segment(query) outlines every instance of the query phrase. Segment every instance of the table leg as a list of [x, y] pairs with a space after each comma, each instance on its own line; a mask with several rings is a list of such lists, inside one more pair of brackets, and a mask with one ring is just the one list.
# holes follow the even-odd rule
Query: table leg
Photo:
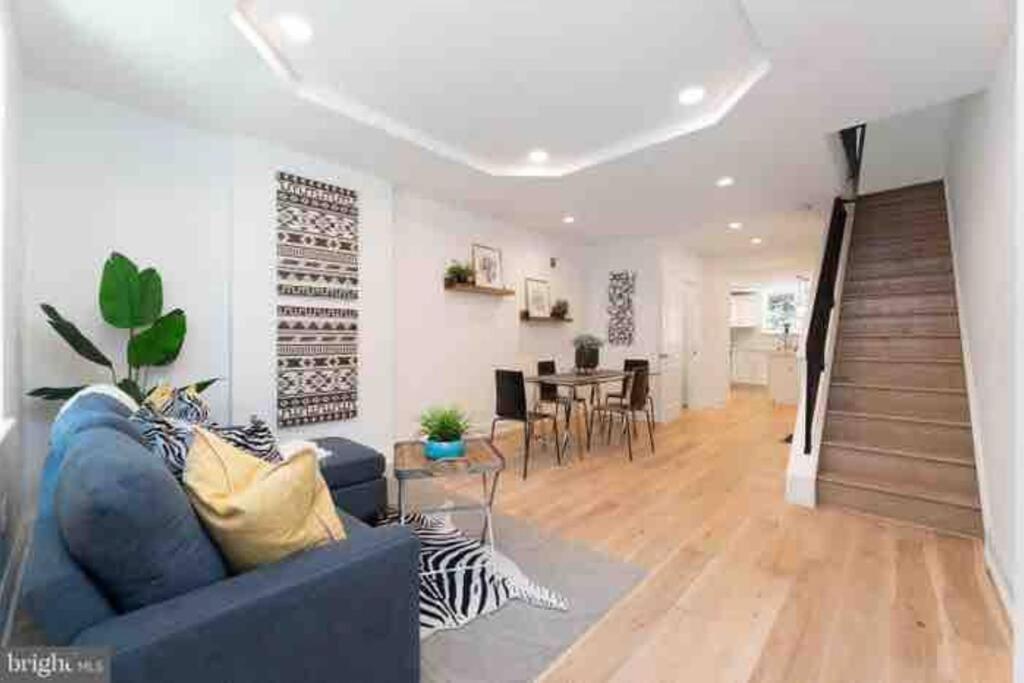
[[399, 525], [405, 525], [405, 497], [404, 493], [405, 483], [403, 479], [398, 479], [398, 495], [399, 517]]
[[491, 480], [490, 487], [488, 487], [488, 478], [487, 473], [482, 473], [482, 507], [484, 514], [484, 525], [481, 535], [481, 542], [483, 543], [485, 539], [492, 550], [495, 548], [495, 538], [493, 520], [493, 505], [500, 475], [500, 471], [493, 473]]

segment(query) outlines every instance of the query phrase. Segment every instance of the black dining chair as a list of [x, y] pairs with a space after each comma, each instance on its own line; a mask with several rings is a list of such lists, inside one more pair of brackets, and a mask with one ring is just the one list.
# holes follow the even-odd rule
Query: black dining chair
[[626, 378], [625, 394], [628, 400], [605, 402], [595, 407], [591, 414], [592, 421], [599, 414], [606, 419], [606, 441], [610, 443], [614, 418], [620, 415], [623, 419], [623, 430], [626, 437], [629, 461], [633, 460], [632, 442], [633, 434], [637, 433], [636, 420], [637, 413], [644, 413], [652, 453], [656, 450], [653, 433], [653, 412], [648, 400], [649, 388], [649, 368], [640, 366], [631, 371]]
[[[582, 410], [584, 426], [588, 429], [587, 437], [588, 449], [590, 438], [589, 428], [590, 424], [589, 415], [589, 404], [586, 398], [579, 396], [574, 388], [570, 396], [563, 395], [558, 392], [559, 386], [552, 384], [539, 383], [539, 403], [554, 403], [556, 407], [555, 412], [556, 416], [558, 406], [563, 406], [565, 413], [566, 443], [569, 437], [571, 413], [574, 405], [578, 405]], [[552, 360], [538, 361], [538, 376], [557, 374], [556, 362]]]
[[[626, 359], [623, 364], [623, 371], [627, 373], [634, 370], [642, 368], [650, 373], [650, 362], [646, 359]], [[623, 399], [628, 393], [627, 385], [628, 377], [622, 381], [622, 386], [619, 392], [613, 392], [606, 395], [605, 400], [621, 403]], [[649, 375], [648, 373], [648, 391], [646, 400], [650, 406], [650, 411], [653, 416], [654, 413], [654, 404], [652, 395], [650, 394]]]
[[519, 371], [497, 369], [495, 373], [496, 391], [496, 415], [492, 421], [491, 440], [494, 439], [496, 425], [503, 421], [521, 422], [524, 426], [523, 479], [527, 477], [531, 443], [536, 423], [551, 419], [554, 431], [557, 463], [561, 466], [561, 441], [559, 435], [557, 415], [528, 409], [524, 375]]

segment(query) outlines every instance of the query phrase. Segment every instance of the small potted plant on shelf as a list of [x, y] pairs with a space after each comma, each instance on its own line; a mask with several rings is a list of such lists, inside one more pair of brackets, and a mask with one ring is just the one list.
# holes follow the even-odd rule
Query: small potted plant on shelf
[[425, 454], [429, 459], [436, 460], [457, 458], [463, 456], [465, 452], [465, 444], [463, 437], [470, 425], [464, 413], [456, 407], [446, 407], [436, 406], [427, 409], [421, 416], [420, 421], [421, 429], [425, 438]]
[[457, 261], [454, 261], [446, 268], [444, 280], [445, 287], [450, 288], [457, 284], [473, 284], [475, 279], [475, 272], [471, 265], [467, 263], [461, 263]]
[[569, 311], [569, 304], [567, 300], [563, 299], [557, 299], [552, 306], [550, 313], [551, 317], [560, 320], [564, 320], [568, 317]]
[[575, 348], [575, 363], [577, 371], [582, 372], [587, 372], [595, 370], [599, 364], [599, 349], [605, 343], [601, 339], [591, 334], [583, 334], [576, 336], [573, 340], [573, 344]]

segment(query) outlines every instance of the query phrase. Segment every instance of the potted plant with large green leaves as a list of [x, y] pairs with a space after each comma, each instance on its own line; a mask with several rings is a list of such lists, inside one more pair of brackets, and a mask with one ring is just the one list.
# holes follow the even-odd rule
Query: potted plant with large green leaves
[[604, 342], [599, 338], [591, 334], [579, 334], [572, 340], [575, 348], [575, 360], [576, 370], [582, 373], [595, 371], [599, 364], [599, 351]]
[[[146, 389], [146, 368], [168, 366], [178, 357], [186, 335], [187, 325], [185, 312], [177, 308], [164, 314], [162, 280], [160, 274], [152, 267], [141, 270], [124, 255], [114, 252], [105, 262], [100, 284], [98, 302], [101, 315], [107, 324], [127, 332], [127, 342], [125, 350], [125, 375], [120, 377], [114, 363], [71, 322], [66, 319], [50, 304], [40, 304], [49, 324], [74, 351], [87, 360], [108, 369], [113, 383], [141, 403], [151, 389]], [[66, 387], [42, 387], [29, 392], [30, 396], [51, 400], [66, 400], [85, 387], [81, 385]], [[193, 384], [197, 391], [202, 391], [217, 380], [213, 379]]]

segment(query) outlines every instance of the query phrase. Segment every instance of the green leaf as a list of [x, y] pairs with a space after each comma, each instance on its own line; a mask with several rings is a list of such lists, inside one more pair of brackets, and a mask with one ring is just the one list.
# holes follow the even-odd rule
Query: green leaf
[[29, 392], [28, 396], [39, 398], [46, 400], [65, 400], [69, 399], [80, 391], [86, 387], [78, 386], [76, 387], [66, 387], [62, 388], [44, 387], [35, 389]]
[[173, 362], [177, 357], [183, 344], [186, 332], [186, 317], [182, 309], [176, 309], [156, 320], [152, 326], [131, 339], [128, 346], [128, 362], [131, 367], [162, 366]]
[[135, 264], [125, 256], [115, 252], [110, 255], [105, 263], [100, 286], [99, 301], [102, 316], [107, 323], [119, 329], [128, 329], [141, 326], [140, 320], [140, 309], [141, 293], [139, 273]]
[[77, 353], [88, 360], [105, 367], [112, 368], [112, 362], [89, 340], [85, 337], [75, 325], [65, 319], [51, 306], [47, 304], [42, 304], [41, 309], [47, 317], [50, 325]]
[[124, 378], [116, 385], [123, 391], [133, 398], [137, 403], [142, 404], [145, 400], [145, 396], [143, 392], [135, 381], [129, 378]]
[[201, 393], [212, 385], [220, 380], [220, 378], [212, 378], [196, 382], [191, 385], [197, 393]]
[[139, 285], [140, 295], [138, 315], [136, 319], [138, 326], [150, 325], [158, 319], [162, 312], [163, 303], [162, 282], [160, 276], [154, 268], [147, 268], [139, 273]]

